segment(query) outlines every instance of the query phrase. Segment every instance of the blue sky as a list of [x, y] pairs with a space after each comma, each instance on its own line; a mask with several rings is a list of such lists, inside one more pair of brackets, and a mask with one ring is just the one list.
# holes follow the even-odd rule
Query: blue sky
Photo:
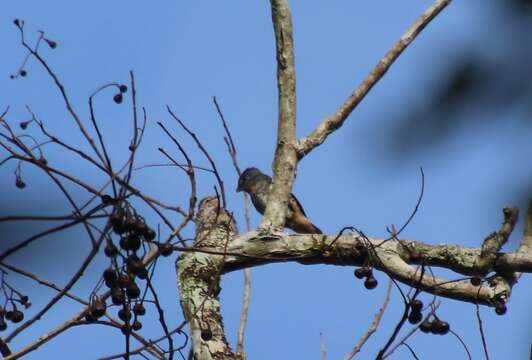
[[[129, 69], [135, 72], [139, 103], [147, 108], [150, 123], [138, 159], [138, 165], [166, 162], [156, 149], [160, 146], [178, 153], [154, 122], [163, 120], [184, 143], [198, 165], [207, 164], [189, 140], [164, 111], [167, 104], [200, 135], [218, 163], [226, 185], [229, 204], [244, 232], [242, 198], [234, 192], [237, 180], [224, 147], [223, 134], [211, 98], [217, 96], [237, 144], [241, 167], [256, 166], [269, 173], [274, 149], [277, 113], [274, 43], [268, 2], [235, 1], [227, 2], [155, 2], [97, 1], [87, 2], [3, 0], [0, 15], [0, 109], [11, 106], [9, 119], [15, 122], [27, 118], [26, 103], [52, 129], [77, 144], [81, 141], [53, 85], [33, 59], [27, 64], [28, 77], [14, 81], [9, 79], [24, 57], [13, 18], [24, 18], [30, 39], [41, 29], [59, 45], [54, 51], [43, 47], [42, 52], [61, 77], [81, 116], [88, 117], [87, 99], [94, 89], [107, 82], [127, 82]], [[465, 2], [453, 2], [416, 40], [350, 117], [344, 127], [300, 163], [294, 190], [310, 217], [325, 232], [334, 233], [346, 225], [354, 225], [372, 236], [386, 236], [386, 225], [403, 223], [413, 209], [420, 187], [419, 166], [423, 166], [426, 176], [426, 192], [419, 212], [403, 236], [428, 242], [478, 246], [485, 236], [499, 227], [502, 207], [523, 201], [507, 188], [517, 187], [532, 171], [516, 164], [531, 156], [532, 150], [524, 132], [516, 131], [510, 120], [522, 115], [519, 109], [505, 109], [502, 120], [478, 129], [467, 125], [439, 147], [389, 162], [386, 131], [400, 120], [394, 114], [405, 107], [428, 101], [432, 82], [437, 80], [448, 61], [463, 50], [473, 48], [489, 57], [504, 33], [492, 24], [494, 11], [481, 0]], [[250, 359], [319, 359], [319, 336], [322, 332], [330, 360], [344, 357], [365, 330], [382, 301], [387, 278], [377, 273], [380, 286], [369, 292], [352, 275], [353, 268], [277, 264], [254, 269], [246, 350]], [[412, 22], [429, 6], [431, 2], [353, 1], [293, 1], [298, 99], [298, 136], [304, 136], [340, 104]], [[491, 358], [525, 359], [530, 352], [531, 324], [530, 276], [524, 276], [516, 286], [506, 316], [496, 316], [492, 309], [481, 309]], [[61, 284], [67, 279], [68, 271], [78, 265], [88, 245], [75, 231], [39, 244], [10, 259]], [[123, 339], [117, 331], [100, 327], [72, 329], [27, 359], [68, 358], [90, 359], [123, 351]], [[51, 183], [30, 168], [23, 169], [29, 187], [23, 192], [14, 189], [13, 166], [1, 168], [0, 184], [9, 207], [2, 213], [65, 213], [64, 202]], [[96, 99], [97, 114], [114, 158], [123, 160], [128, 154], [130, 106], [113, 104], [111, 91]], [[188, 195], [187, 180], [174, 168], [153, 168], [137, 172], [135, 183], [154, 196], [186, 205]], [[483, 357], [474, 306], [443, 299], [438, 315], [463, 337], [475, 359]], [[418, 334], [409, 343], [423, 359], [467, 358], [457, 340], [449, 336], [435, 337]], [[233, 273], [223, 277], [222, 308], [228, 336], [234, 342], [240, 313], [242, 273]], [[173, 258], [160, 261], [157, 283], [169, 322], [176, 324], [182, 319], [177, 297]], [[16, 338], [12, 346], [16, 349], [69, 317], [80, 307], [66, 299], [30, 330]], [[386, 340], [402, 311], [399, 294], [395, 291], [382, 325], [359, 358], [371, 358]], [[51, 148], [46, 152], [48, 160], [87, 180], [98, 182], [102, 178], [75, 160]], [[107, 261], [102, 257], [95, 262], [74, 292], [86, 297]], [[52, 293], [12, 276], [32, 298], [33, 310], [45, 303]], [[211, 195], [214, 178], [200, 173], [199, 196]], [[506, 249], [515, 249], [522, 230], [519, 226]], [[146, 337], [156, 337], [159, 329], [146, 323]], [[410, 358], [405, 349], [399, 349], [395, 359]], [[473, 114], [489, 122], [493, 114]], [[155, 215], [146, 211], [147, 220], [156, 223]], [[17, 229], [17, 237], [34, 229]], [[254, 213], [253, 224], [261, 219]]]

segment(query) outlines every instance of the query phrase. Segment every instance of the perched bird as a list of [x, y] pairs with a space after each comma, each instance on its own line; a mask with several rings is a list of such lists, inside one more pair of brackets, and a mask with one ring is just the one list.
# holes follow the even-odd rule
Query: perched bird
[[[250, 167], [245, 170], [241, 175], [238, 182], [237, 192], [244, 191], [250, 195], [253, 205], [260, 214], [264, 214], [272, 181], [271, 177], [262, 173], [258, 168]], [[320, 234], [323, 232], [309, 221], [300, 203], [295, 196], [291, 194], [286, 216], [285, 226], [299, 233], [316, 234]]]

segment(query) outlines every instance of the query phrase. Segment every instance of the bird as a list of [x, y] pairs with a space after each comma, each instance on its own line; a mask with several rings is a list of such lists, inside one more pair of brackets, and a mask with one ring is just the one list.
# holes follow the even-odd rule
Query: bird
[[[243, 191], [249, 194], [252, 202], [256, 210], [263, 215], [265, 210], [272, 181], [271, 177], [263, 173], [258, 168], [250, 167], [243, 171], [238, 180], [237, 192]], [[298, 233], [307, 234], [322, 234], [322, 231], [309, 220], [301, 204], [295, 196], [291, 194], [286, 215], [285, 226]]]

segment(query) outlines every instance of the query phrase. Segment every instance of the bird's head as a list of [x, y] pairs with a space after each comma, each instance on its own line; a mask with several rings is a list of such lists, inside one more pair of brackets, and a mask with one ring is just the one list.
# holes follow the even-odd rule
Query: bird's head
[[250, 167], [250, 168], [245, 169], [240, 176], [238, 181], [237, 192], [244, 191], [248, 191], [253, 180], [262, 175], [262, 172], [258, 169], [254, 167]]

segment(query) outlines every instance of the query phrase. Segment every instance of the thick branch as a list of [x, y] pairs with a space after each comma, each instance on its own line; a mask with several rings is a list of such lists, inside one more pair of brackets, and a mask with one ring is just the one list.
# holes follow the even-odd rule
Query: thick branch
[[[189, 252], [182, 254], [176, 264], [177, 272], [177, 283], [179, 288], [181, 305], [190, 328], [194, 358], [198, 360], [221, 359], [234, 359], [234, 355], [227, 342], [224, 331], [218, 295], [220, 291], [220, 272], [224, 262], [225, 255], [215, 255], [199, 252]], [[215, 248], [222, 251], [226, 248], [228, 241], [236, 235], [236, 226], [231, 215], [224, 209], [220, 208], [218, 200], [214, 196], [201, 201], [196, 220], [196, 238], [193, 246], [200, 248]]]
[[[432, 245], [410, 240], [390, 240], [385, 242], [381, 239], [366, 239], [358, 236], [346, 235], [337, 238], [332, 247], [329, 246], [337, 237], [318, 235], [288, 235], [275, 238], [262, 238], [258, 232], [251, 232], [232, 241], [227, 248], [227, 256], [223, 271], [228, 272], [248, 267], [277, 262], [297, 261], [305, 265], [322, 264], [349, 266], [362, 266], [370, 255], [370, 261], [374, 267], [385, 272], [397, 280], [414, 287], [419, 285], [422, 290], [431, 293], [435, 293], [441, 296], [463, 301], [493, 306], [494, 301], [508, 301], [509, 285], [496, 277], [490, 278], [487, 283], [479, 287], [473, 285], [468, 281], [453, 281], [433, 276], [427, 273], [419, 284], [419, 270], [410, 265], [418, 265], [423, 262], [428, 266], [442, 267], [466, 275], [474, 275], [478, 273], [477, 261], [481, 252], [481, 248], [467, 248], [451, 245]], [[508, 272], [516, 271], [532, 272], [532, 254], [498, 253], [493, 270]], [[206, 250], [216, 253], [215, 249]]]
[[384, 75], [390, 67], [401, 54], [413, 41], [426, 25], [438, 15], [452, 0], [437, 0], [403, 35], [399, 40], [386, 54], [379, 62], [366, 78], [333, 114], [324, 119], [320, 125], [310, 134], [299, 141], [297, 147], [298, 159], [302, 158], [316, 147], [323, 143], [328, 136], [343, 125], [344, 122], [354, 109], [369, 92], [372, 88]]
[[272, 18], [275, 33], [277, 62], [277, 75], [279, 99], [279, 111], [277, 141], [273, 166], [273, 182], [261, 227], [267, 229], [280, 229], [284, 225], [286, 212], [295, 174], [297, 164], [296, 145], [296, 100], [294, 56], [291, 15], [288, 0], [271, 0]]

